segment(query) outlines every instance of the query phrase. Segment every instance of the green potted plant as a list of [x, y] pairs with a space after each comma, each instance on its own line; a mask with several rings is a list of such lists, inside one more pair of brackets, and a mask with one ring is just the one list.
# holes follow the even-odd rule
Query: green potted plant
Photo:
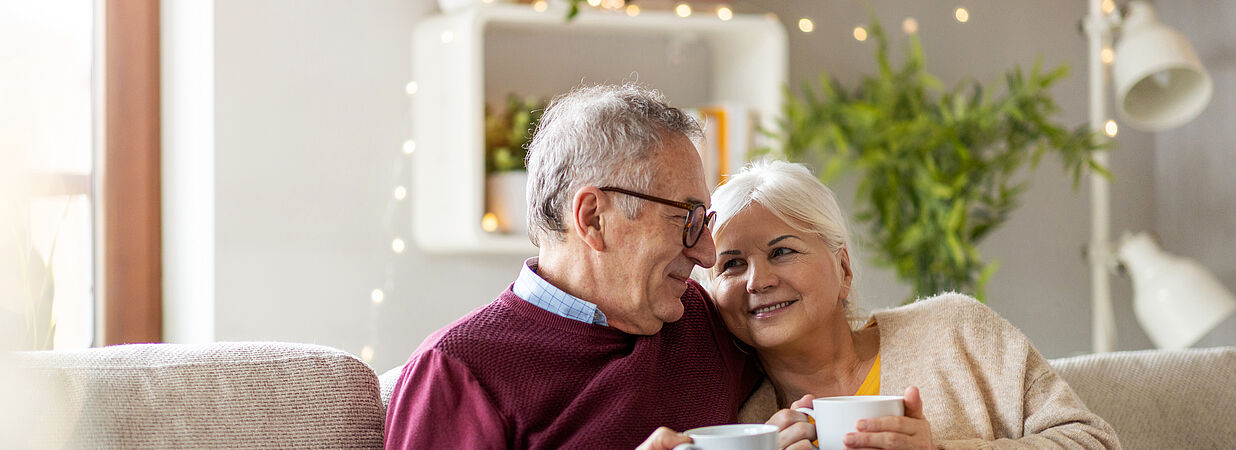
[[487, 231], [498, 231], [512, 233], [526, 232], [526, 193], [527, 175], [525, 165], [526, 149], [546, 105], [544, 100], [531, 97], [526, 98], [511, 94], [507, 99], [504, 110], [495, 113], [486, 105], [485, 134], [486, 201], [487, 218], [482, 222]]
[[1059, 109], [1048, 89], [1068, 73], [1064, 65], [1045, 73], [1038, 61], [1028, 73], [1015, 66], [1005, 74], [1002, 93], [969, 79], [947, 89], [925, 70], [923, 51], [917, 35], [911, 34], [904, 64], [895, 69], [888, 59], [888, 38], [873, 14], [871, 29], [876, 45], [877, 74], [865, 76], [851, 89], [824, 75], [816, 88], [806, 84], [799, 98], [788, 89], [777, 129], [767, 132], [779, 144], [785, 158], [817, 165], [820, 179], [827, 183], [844, 174], [858, 177], [856, 221], [867, 229], [867, 246], [874, 251], [878, 263], [893, 268], [900, 279], [914, 286], [911, 299], [950, 290], [970, 293], [983, 300], [986, 283], [997, 269], [997, 262], [984, 262], [976, 246], [1007, 219], [1029, 185], [1029, 176], [1045, 153], [1057, 154], [1077, 188], [1086, 167], [1107, 174], [1092, 158], [1099, 145], [1085, 126], [1070, 129], [1054, 119]]

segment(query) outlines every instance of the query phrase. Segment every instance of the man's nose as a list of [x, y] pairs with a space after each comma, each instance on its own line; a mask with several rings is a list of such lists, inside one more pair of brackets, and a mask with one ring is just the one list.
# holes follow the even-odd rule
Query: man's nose
[[685, 249], [685, 254], [690, 258], [694, 260], [696, 265], [705, 268], [711, 268], [717, 260], [715, 243], [710, 232], [706, 229], [701, 235], [699, 240], [694, 246]]

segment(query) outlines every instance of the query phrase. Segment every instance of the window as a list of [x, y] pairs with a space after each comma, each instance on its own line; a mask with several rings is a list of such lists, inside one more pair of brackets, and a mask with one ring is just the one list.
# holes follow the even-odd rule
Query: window
[[0, 348], [73, 348], [134, 342], [161, 341], [161, 290], [159, 112], [159, 0], [46, 0], [33, 2], [0, 2]]
[[94, 183], [96, 48], [95, 8], [91, 1], [0, 2], [0, 133], [0, 177], [4, 178], [0, 255], [0, 294], [4, 299], [0, 309], [9, 319], [5, 320], [20, 348], [81, 348], [93, 345], [95, 332], [95, 208]]

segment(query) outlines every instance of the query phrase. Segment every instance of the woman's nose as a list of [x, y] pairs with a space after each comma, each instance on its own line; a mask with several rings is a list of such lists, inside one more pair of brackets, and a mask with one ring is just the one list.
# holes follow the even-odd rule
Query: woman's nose
[[777, 285], [778, 279], [766, 263], [756, 262], [751, 262], [748, 269], [747, 290], [750, 293], [757, 293], [762, 292]]

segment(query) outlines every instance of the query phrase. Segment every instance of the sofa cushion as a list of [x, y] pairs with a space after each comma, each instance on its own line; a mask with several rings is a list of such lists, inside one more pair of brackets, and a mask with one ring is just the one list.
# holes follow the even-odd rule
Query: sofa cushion
[[1052, 364], [1090, 409], [1108, 421], [1115, 429], [1123, 446], [1130, 449], [1191, 448], [1236, 448], [1236, 420], [1232, 419], [1232, 408], [1236, 403], [1236, 391], [1232, 381], [1236, 371], [1236, 347], [1204, 349], [1132, 351], [1089, 355], [1053, 360]]
[[384, 421], [377, 377], [365, 363], [344, 351], [316, 345], [283, 343], [220, 343], [203, 345], [141, 344], [72, 351], [18, 353], [11, 364], [30, 386], [42, 386], [40, 397], [27, 405], [39, 422], [58, 421], [68, 424], [60, 429], [27, 429], [31, 434], [24, 443], [76, 447], [156, 448], [280, 447], [285, 448], [381, 448], [383, 441]]

